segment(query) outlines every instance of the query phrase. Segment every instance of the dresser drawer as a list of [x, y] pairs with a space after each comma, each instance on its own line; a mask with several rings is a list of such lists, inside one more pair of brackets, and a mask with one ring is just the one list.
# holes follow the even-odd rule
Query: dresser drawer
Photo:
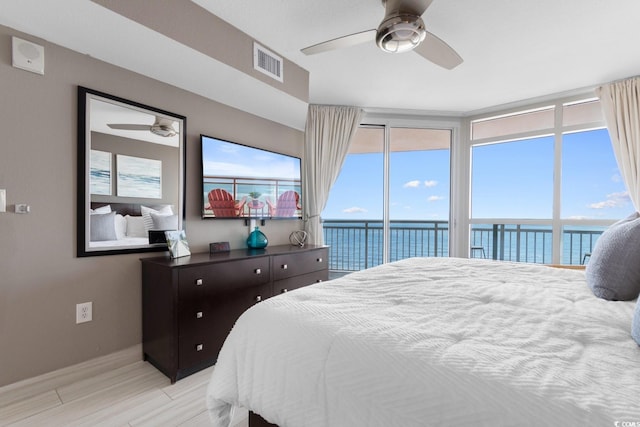
[[328, 249], [324, 248], [323, 249], [301, 252], [299, 253], [285, 254], [273, 256], [273, 277], [274, 281], [296, 276], [319, 270], [326, 270], [328, 261], [327, 257], [328, 253]]
[[210, 296], [221, 293], [226, 293], [238, 289], [254, 287], [270, 282], [269, 257], [256, 257], [250, 259], [218, 263], [202, 266], [184, 268], [180, 271], [179, 278], [179, 293], [181, 298], [190, 296], [195, 293], [197, 294], [201, 291]]
[[226, 337], [241, 314], [253, 305], [261, 301], [271, 294], [271, 282], [255, 287], [237, 289], [225, 295], [214, 298], [207, 298], [196, 304], [198, 308], [182, 307], [179, 316], [179, 364], [181, 369], [211, 360], [215, 361]]
[[179, 340], [178, 369], [180, 370], [205, 363], [209, 361], [213, 363], [217, 358], [220, 348], [218, 342], [210, 337], [205, 327], [201, 330], [197, 331], [190, 331], [189, 337], [183, 337]]
[[321, 282], [328, 280], [328, 270], [321, 270], [290, 278], [280, 280], [273, 282], [273, 292], [274, 296], [302, 287]]

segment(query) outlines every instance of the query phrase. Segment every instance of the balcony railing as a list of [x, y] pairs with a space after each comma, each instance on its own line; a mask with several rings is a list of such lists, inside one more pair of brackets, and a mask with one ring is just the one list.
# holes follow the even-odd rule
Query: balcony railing
[[[536, 263], [552, 263], [552, 230], [550, 226], [544, 226], [513, 224], [475, 224], [471, 230], [471, 257], [483, 257], [499, 260]], [[323, 222], [325, 243], [330, 246], [329, 259], [329, 270], [344, 271], [355, 271], [379, 265], [383, 262], [383, 221], [326, 220]], [[449, 254], [449, 229], [447, 221], [390, 221], [390, 261], [419, 256], [442, 257]], [[563, 252], [561, 259], [564, 264], [577, 265], [585, 262], [585, 256], [590, 254], [598, 237], [604, 230], [600, 227], [564, 227], [563, 232]]]

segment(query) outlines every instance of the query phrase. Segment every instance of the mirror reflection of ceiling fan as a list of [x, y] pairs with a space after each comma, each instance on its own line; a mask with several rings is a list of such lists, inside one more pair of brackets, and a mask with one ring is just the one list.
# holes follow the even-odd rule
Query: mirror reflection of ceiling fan
[[136, 131], [148, 131], [156, 135], [164, 137], [170, 137], [174, 136], [178, 133], [173, 126], [174, 121], [172, 120], [156, 116], [155, 122], [151, 125], [139, 124], [107, 124], [108, 127], [112, 129]]
[[385, 10], [385, 16], [378, 28], [341, 37], [310, 46], [300, 50], [305, 54], [310, 55], [332, 50], [340, 49], [361, 44], [375, 40], [379, 48], [386, 52], [397, 53], [413, 50], [426, 59], [446, 69], [452, 69], [464, 62], [455, 50], [435, 35], [427, 31], [421, 17], [434, 0], [382, 0]]

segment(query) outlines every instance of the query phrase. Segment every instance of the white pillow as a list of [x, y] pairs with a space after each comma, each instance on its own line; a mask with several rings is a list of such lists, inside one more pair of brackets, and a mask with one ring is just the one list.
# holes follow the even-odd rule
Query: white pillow
[[152, 230], [178, 230], [178, 215], [162, 215], [156, 214], [152, 212], [150, 215], [152, 219], [153, 223]]
[[636, 304], [634, 315], [632, 322], [632, 336], [638, 345], [640, 345], [640, 296]]
[[585, 271], [586, 280], [594, 295], [602, 299], [623, 301], [636, 299], [640, 291], [640, 243], [640, 213], [637, 212], [622, 220], [617, 222], [606, 229], [598, 239], [593, 250]]
[[172, 205], [168, 205], [160, 206], [152, 208], [142, 205], [141, 204], [141, 209], [142, 217], [144, 221], [144, 226], [146, 231], [154, 229], [153, 221], [150, 215], [152, 213], [159, 215], [173, 215]]
[[110, 213], [112, 210], [110, 205], [105, 205], [94, 209], [90, 209], [90, 214], [103, 214]]
[[128, 215], [125, 217], [127, 224], [126, 229], [126, 233], [127, 237], [148, 237], [147, 231], [145, 230], [144, 221], [142, 216], [132, 216]]
[[127, 227], [127, 222], [125, 218], [120, 214], [116, 214], [115, 219], [115, 228], [116, 236], [118, 240], [124, 239], [126, 237]]
[[110, 212], [110, 213], [90, 215], [90, 241], [102, 241], [117, 240], [115, 229], [115, 212]]

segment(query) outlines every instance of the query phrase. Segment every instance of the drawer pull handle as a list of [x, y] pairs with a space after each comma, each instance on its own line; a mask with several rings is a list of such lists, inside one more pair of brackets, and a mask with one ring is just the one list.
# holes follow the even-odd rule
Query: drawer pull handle
[[262, 301], [262, 299], [261, 295], [259, 295], [255, 297], [255, 302], [258, 303]]
[[196, 345], [196, 351], [202, 351], [204, 347], [203, 344], [200, 344]]
[[318, 258], [317, 261], [318, 262], [320, 263], [323, 262], [323, 258]]
[[196, 318], [199, 319], [203, 317], [203, 312], [200, 311], [196, 313]]
[[283, 288], [281, 291], [281, 293], [285, 293], [289, 291], [288, 290], [287, 288]]
[[288, 265], [286, 264], [284, 264], [280, 267], [284, 270], [288, 269]]
[[260, 268], [258, 268], [254, 270], [255, 274], [260, 275], [262, 272]]
[[202, 278], [197, 278], [199, 279], [196, 279], [195, 283], [198, 287], [199, 286], [203, 285], [203, 280]]

